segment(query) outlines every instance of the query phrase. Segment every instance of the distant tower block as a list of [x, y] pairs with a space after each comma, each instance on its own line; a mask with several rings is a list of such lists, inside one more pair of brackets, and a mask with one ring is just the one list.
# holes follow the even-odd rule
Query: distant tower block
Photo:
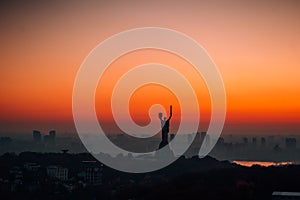
[[56, 130], [55, 132], [55, 130], [51, 130], [50, 132], [49, 130], [49, 134], [44, 136], [44, 143], [47, 145], [49, 145], [49, 147], [55, 145]]
[[266, 140], [263, 136], [261, 139], [261, 144], [262, 146], [266, 146]]
[[289, 149], [296, 149], [297, 143], [296, 138], [286, 138], [285, 140], [286, 148]]
[[50, 138], [54, 140], [56, 135], [56, 131], [55, 130], [51, 130], [50, 132], [49, 130], [49, 134]]
[[33, 131], [33, 141], [36, 143], [41, 143], [41, 135], [40, 131], [34, 130]]

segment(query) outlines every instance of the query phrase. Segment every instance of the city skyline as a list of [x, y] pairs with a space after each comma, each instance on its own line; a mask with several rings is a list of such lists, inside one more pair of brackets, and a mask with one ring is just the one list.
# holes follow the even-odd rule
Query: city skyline
[[119, 199], [264, 199], [300, 199], [300, 58], [300, 0], [214, 0], [208, 1], [190, 0], [140, 1], [71, 0], [65, 1], [12, 0], [14, 1], [0, 1], [0, 153], [0, 196], [4, 199]]
[[[196, 1], [171, 3], [167, 1], [159, 4], [154, 2], [114, 3], [92, 1], [85, 4], [74, 2], [52, 2], [42, 3], [36, 2], [20, 3], [6, 2], [1, 4], [1, 16], [0, 25], [3, 31], [0, 40], [2, 44], [0, 48], [1, 61], [0, 76], [2, 83], [0, 87], [1, 94], [0, 103], [1, 110], [0, 119], [1, 133], [29, 133], [34, 129], [45, 131], [53, 128], [61, 132], [75, 132], [72, 116], [72, 91], [76, 73], [85, 57], [97, 44], [113, 34], [132, 28], [147, 26], [155, 26], [173, 29], [180, 31], [192, 37], [206, 49], [220, 70], [225, 86], [227, 97], [227, 117], [223, 134], [299, 134], [300, 102], [300, 83], [297, 78], [300, 73], [299, 63], [300, 41], [298, 36], [300, 31], [299, 20], [299, 3], [295, 1], [265, 1], [249, 2], [229, 1], [225, 3], [219, 1], [217, 6], [212, 2], [201, 3]], [[205, 131], [210, 117], [210, 105], [209, 94], [203, 81], [199, 81], [194, 73], [189, 64], [181, 58], [166, 52], [150, 50], [143, 50], [130, 53], [116, 60], [99, 83], [99, 89], [96, 94], [96, 110], [101, 123], [113, 132], [119, 132], [114, 127], [109, 109], [109, 94], [120, 75], [132, 67], [145, 62], [159, 62], [172, 66], [187, 76], [195, 90], [200, 103], [201, 114], [200, 131]], [[133, 118], [138, 124], [143, 125], [149, 123], [148, 110], [151, 104], [160, 103], [166, 107], [171, 103], [176, 111], [172, 120], [172, 132], [176, 132], [180, 118], [180, 107], [173, 94], [164, 88], [152, 84], [141, 88], [134, 94], [129, 108]], [[152, 95], [164, 91], [163, 96]]]

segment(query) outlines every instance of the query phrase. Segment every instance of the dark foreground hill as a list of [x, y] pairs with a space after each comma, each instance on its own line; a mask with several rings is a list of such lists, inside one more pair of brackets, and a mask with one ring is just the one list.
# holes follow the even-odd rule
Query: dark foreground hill
[[[183, 157], [180, 158], [169, 166], [156, 172], [137, 174], [133, 174], [116, 171], [103, 165], [94, 159], [90, 154], [84, 153], [80, 154], [42, 153], [25, 152], [18, 155], [6, 153], [0, 157], [0, 193], [1, 199], [271, 199], [271, 195], [273, 191], [300, 191], [300, 166], [296, 165], [269, 167], [265, 167], [255, 166], [250, 168], [244, 167], [225, 161], [219, 161], [211, 157], [207, 157], [200, 159], [196, 157], [187, 159]], [[68, 172], [65, 179], [51, 176], [47, 170], [50, 166], [55, 166]], [[92, 169], [97, 169], [101, 170], [91, 174], [87, 177], [87, 173], [91, 168], [86, 168], [86, 163], [93, 164]], [[93, 177], [97, 181], [91, 182], [89, 177]]]

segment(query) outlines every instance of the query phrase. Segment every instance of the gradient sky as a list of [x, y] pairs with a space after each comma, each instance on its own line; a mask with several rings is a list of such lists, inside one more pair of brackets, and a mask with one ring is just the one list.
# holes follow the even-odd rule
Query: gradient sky
[[[0, 45], [0, 110], [0, 130], [2, 134], [19, 132], [30, 133], [33, 128], [45, 131], [56, 129], [61, 132], [75, 132], [72, 117], [72, 91], [76, 73], [84, 59], [96, 45], [113, 34], [133, 28], [151, 26], [170, 28], [184, 33], [193, 38], [206, 49], [218, 67], [223, 78], [227, 94], [227, 117], [224, 133], [300, 134], [300, 36], [300, 2], [295, 0], [279, 1], [280, 0], [258, 1], [170, 1], [160, 2], [144, 1], [9, 1], [0, 3], [0, 24], [1, 30]], [[189, 76], [193, 82], [192, 71], [182, 70], [185, 62], [165, 52], [151, 51], [140, 51], [116, 61], [103, 79], [104, 87], [111, 88], [121, 73], [120, 66], [142, 63], [146, 61], [159, 61], [176, 66]], [[134, 120], [141, 125], [147, 123], [147, 110], [150, 104], [161, 100], [152, 95], [163, 89], [155, 86], [150, 86], [141, 89], [142, 94], [152, 96], [145, 104], [138, 91], [132, 98], [130, 109]], [[210, 104], [207, 92], [201, 92], [206, 87], [195, 84], [198, 98], [202, 99], [203, 120], [208, 122]], [[98, 89], [97, 94], [97, 108], [108, 102], [107, 96], [102, 94], [110, 91]], [[108, 111], [97, 114], [105, 116], [105, 123], [111, 124], [111, 117]], [[164, 100], [173, 98], [171, 93], [165, 92]], [[162, 104], [166, 105], [170, 102], [163, 100]], [[177, 126], [175, 116], [173, 128]], [[176, 99], [172, 99], [172, 103], [176, 104]]]

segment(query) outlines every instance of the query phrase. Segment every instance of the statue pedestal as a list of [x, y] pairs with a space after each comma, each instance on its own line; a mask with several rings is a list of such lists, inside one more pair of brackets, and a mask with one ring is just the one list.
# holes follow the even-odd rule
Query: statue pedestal
[[[168, 143], [167, 141], [161, 141], [159, 145], [159, 149], [161, 149], [169, 144]], [[169, 148], [169, 147], [168, 146], [168, 148]]]
[[159, 145], [159, 149], [156, 152], [155, 156], [160, 159], [169, 159], [174, 157], [174, 153], [173, 152], [170, 148], [170, 146], [169, 146], [167, 141], [161, 141]]

